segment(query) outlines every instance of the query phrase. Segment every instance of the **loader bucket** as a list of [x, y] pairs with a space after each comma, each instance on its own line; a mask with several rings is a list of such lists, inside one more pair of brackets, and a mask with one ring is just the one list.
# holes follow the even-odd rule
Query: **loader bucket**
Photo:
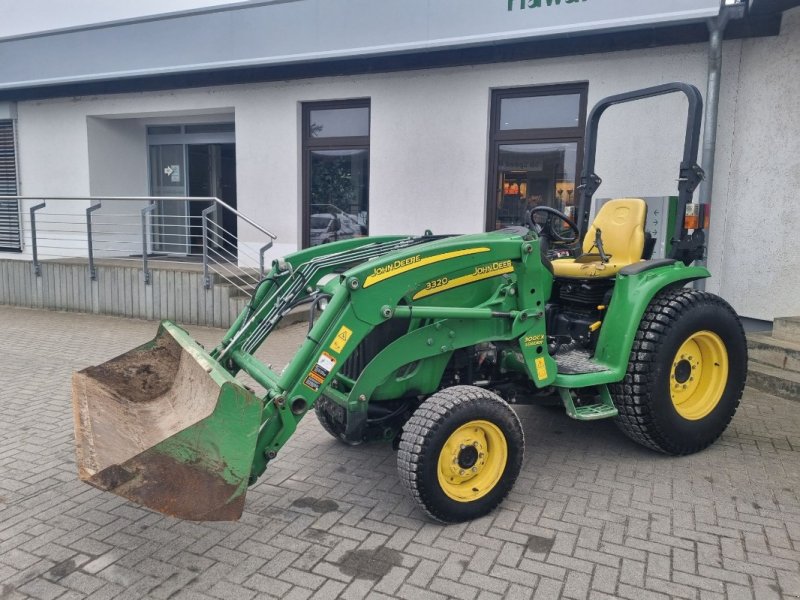
[[241, 516], [260, 424], [262, 401], [242, 386], [181, 329], [164, 320], [154, 340], [98, 366], [89, 367], [73, 375], [73, 403], [78, 471], [81, 480], [164, 514], [190, 520], [236, 520]]

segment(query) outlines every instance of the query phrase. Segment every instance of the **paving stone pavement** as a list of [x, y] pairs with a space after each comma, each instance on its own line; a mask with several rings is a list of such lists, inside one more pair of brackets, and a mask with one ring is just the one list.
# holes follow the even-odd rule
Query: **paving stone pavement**
[[[386, 446], [347, 447], [330, 438], [311, 415], [248, 495], [244, 517], [238, 523], [192, 523], [164, 517], [78, 482], [74, 464], [70, 385], [71, 371], [104, 361], [154, 336], [155, 323], [117, 318], [0, 307], [0, 342], [4, 352], [0, 388], [0, 599], [147, 598], [159, 599], [342, 598], [466, 599], [519, 598], [612, 598], [763, 599], [800, 597], [800, 404], [747, 389], [742, 406], [722, 439], [705, 452], [684, 458], [665, 457], [629, 442], [610, 422], [578, 423], [551, 407], [518, 407], [527, 442], [525, 463], [515, 489], [499, 510], [471, 523], [443, 526], [428, 521], [402, 489], [396, 473], [394, 452]], [[304, 334], [302, 324], [276, 333], [262, 357], [280, 367]], [[222, 334], [218, 330], [189, 327], [193, 335], [209, 346]]]

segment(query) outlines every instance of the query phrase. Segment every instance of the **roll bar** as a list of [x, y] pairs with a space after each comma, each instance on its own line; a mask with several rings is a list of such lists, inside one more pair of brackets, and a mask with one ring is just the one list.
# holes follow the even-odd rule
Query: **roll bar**
[[678, 210], [672, 242], [672, 257], [689, 264], [703, 255], [704, 236], [701, 219], [700, 228], [690, 235], [685, 228], [683, 218], [687, 204], [691, 203], [693, 194], [704, 177], [704, 172], [697, 162], [702, 114], [703, 100], [700, 92], [694, 85], [678, 82], [674, 82], [614, 95], [603, 99], [594, 106], [588, 118], [584, 155], [585, 163], [581, 178], [581, 193], [577, 215], [579, 228], [582, 234], [588, 230], [592, 197], [602, 182], [601, 178], [595, 173], [598, 128], [600, 119], [604, 112], [613, 105], [674, 93], [683, 93], [689, 101], [683, 156], [680, 166], [678, 185]]

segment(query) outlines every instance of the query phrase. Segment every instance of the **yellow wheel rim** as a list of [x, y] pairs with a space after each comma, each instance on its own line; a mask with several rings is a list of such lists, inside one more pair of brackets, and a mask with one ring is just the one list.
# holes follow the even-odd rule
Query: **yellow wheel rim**
[[678, 350], [672, 362], [669, 382], [671, 399], [674, 406], [679, 415], [688, 420], [701, 420], [714, 410], [721, 398], [727, 383], [729, 367], [728, 354], [722, 339], [715, 333], [704, 330], [695, 333], [688, 337]]
[[459, 502], [469, 502], [474, 501], [486, 495], [497, 485], [505, 469], [508, 457], [508, 444], [502, 431], [493, 423], [483, 420], [474, 420], [463, 425], [454, 431], [447, 440], [440, 453], [438, 463], [438, 480], [441, 488], [448, 497]]

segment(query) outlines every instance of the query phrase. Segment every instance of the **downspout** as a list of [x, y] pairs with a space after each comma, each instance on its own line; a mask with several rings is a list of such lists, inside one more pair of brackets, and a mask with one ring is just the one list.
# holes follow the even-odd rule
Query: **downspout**
[[[741, 0], [728, 5], [731, 0], [725, 0], [718, 17], [708, 20], [707, 24], [709, 31], [709, 45], [707, 91], [705, 101], [705, 107], [701, 165], [705, 173], [705, 178], [699, 189], [699, 203], [710, 207], [712, 200], [719, 104], [722, 62], [722, 51], [724, 32], [729, 21], [733, 18], [737, 19], [744, 16], [745, 4]], [[698, 265], [706, 266], [709, 247], [710, 227], [705, 233], [706, 254], [703, 259], [697, 261]], [[705, 290], [705, 278], [695, 282], [696, 289]]]

